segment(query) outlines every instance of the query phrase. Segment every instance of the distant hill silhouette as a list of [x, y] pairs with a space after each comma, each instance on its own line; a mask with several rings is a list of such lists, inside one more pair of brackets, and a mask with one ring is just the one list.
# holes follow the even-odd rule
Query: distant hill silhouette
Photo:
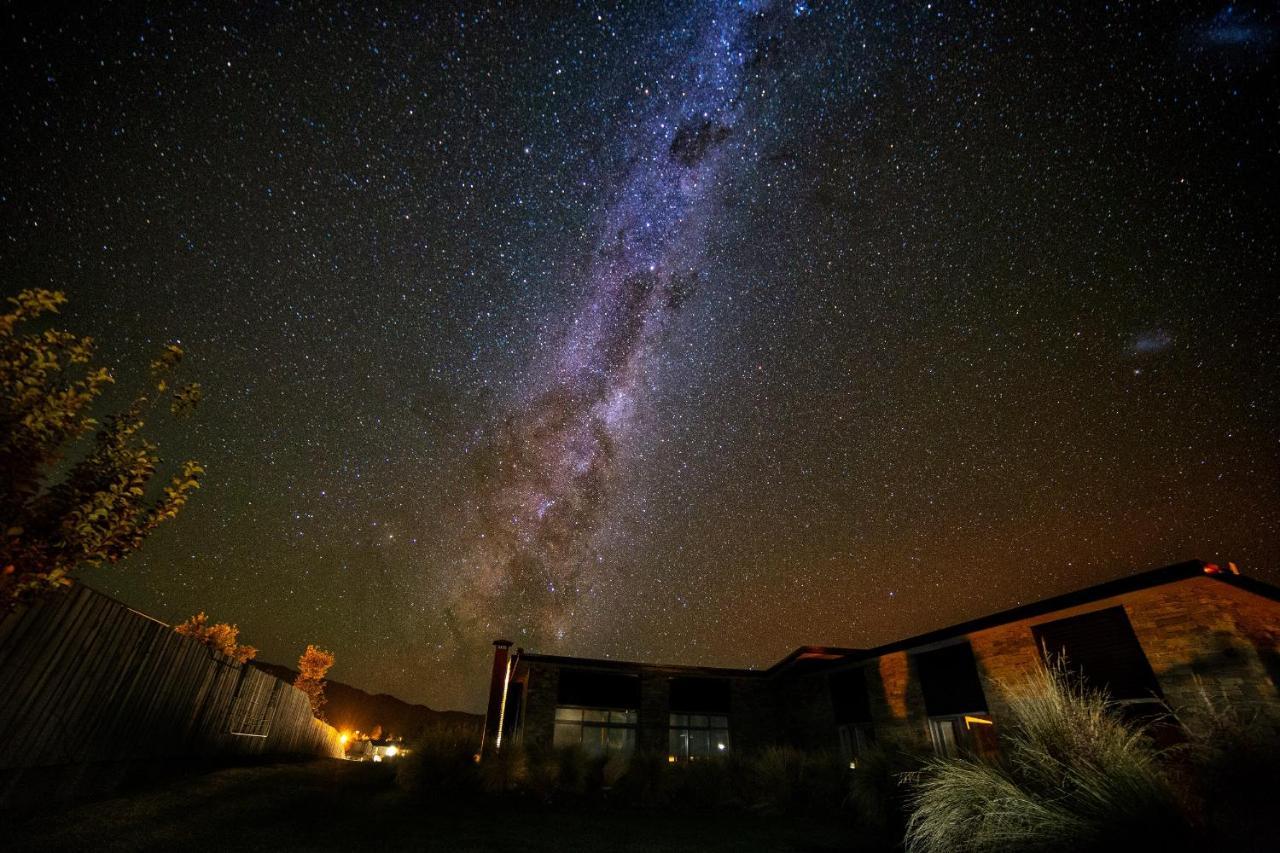
[[[414, 741], [429, 729], [441, 726], [473, 726], [478, 736], [483, 720], [480, 715], [457, 711], [438, 711], [422, 704], [411, 704], [387, 694], [373, 694], [339, 681], [327, 680], [325, 691], [327, 702], [323, 709], [329, 723], [340, 730], [369, 732], [376, 726], [381, 725], [385, 736], [403, 737], [408, 741]], [[291, 683], [298, 674], [296, 670], [281, 665], [253, 660], [252, 665], [268, 673]]]

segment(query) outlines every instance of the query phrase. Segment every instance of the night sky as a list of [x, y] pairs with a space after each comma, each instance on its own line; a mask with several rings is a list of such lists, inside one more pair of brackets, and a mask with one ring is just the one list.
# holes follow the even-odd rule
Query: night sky
[[766, 666], [800, 643], [872, 645], [1179, 559], [1236, 560], [1247, 573], [1280, 581], [1280, 79], [1280, 19], [1271, 5], [724, 2], [689, 4], [226, 4], [118, 5], [77, 13], [34, 4], [0, 19], [0, 265], [5, 293], [37, 285], [69, 292], [63, 324], [101, 339], [101, 360], [137, 375], [164, 340], [179, 339], [206, 397], [195, 423], [159, 435], [167, 459], [199, 458], [209, 477], [183, 514], [121, 565], [84, 574], [92, 585], [169, 622], [201, 609], [236, 624], [265, 659], [291, 663], [308, 641], [337, 652], [333, 678], [440, 707], [479, 708], [492, 639], [501, 635], [536, 651], [684, 663]]

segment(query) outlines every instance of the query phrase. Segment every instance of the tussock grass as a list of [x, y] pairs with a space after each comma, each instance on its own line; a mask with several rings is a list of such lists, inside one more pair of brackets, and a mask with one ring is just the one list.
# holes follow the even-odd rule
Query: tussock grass
[[1191, 827], [1163, 765], [1161, 754], [1137, 725], [1125, 721], [1105, 694], [1087, 687], [1061, 664], [1043, 669], [1009, 691], [1010, 714], [1002, 735], [1002, 758], [997, 764], [969, 759], [931, 760], [913, 779], [915, 790], [906, 836], [907, 850], [914, 853], [1078, 850], [1083, 849], [1190, 849]]
[[396, 783], [403, 789], [412, 795], [441, 800], [454, 800], [474, 794], [483, 787], [474, 758], [479, 742], [475, 726], [452, 724], [444, 724], [430, 729], [411, 745], [409, 753], [396, 762]]
[[446, 803], [497, 796], [561, 805], [597, 805], [608, 808], [643, 809], [695, 813], [710, 810], [752, 811], [765, 815], [812, 815], [827, 819], [850, 811], [850, 775], [846, 765], [833, 756], [776, 746], [758, 754], [729, 756], [670, 764], [665, 754], [640, 752], [633, 755], [587, 755], [580, 747], [530, 751], [514, 743], [475, 762], [476, 739], [471, 731], [445, 728], [428, 733], [396, 765], [398, 787], [417, 798]]
[[909, 782], [927, 761], [932, 753], [924, 742], [894, 740], [890, 742], [877, 742], [857, 758], [857, 769], [852, 774], [848, 804], [851, 814], [868, 849], [898, 849], [905, 834], [909, 810], [909, 799], [912, 790]]
[[1273, 849], [1277, 835], [1276, 792], [1280, 790], [1280, 714], [1268, 704], [1232, 702], [1222, 695], [1212, 695], [1201, 685], [1199, 705], [1185, 710], [1182, 719], [1188, 740], [1183, 771], [1190, 801], [1220, 849], [1260, 852]]

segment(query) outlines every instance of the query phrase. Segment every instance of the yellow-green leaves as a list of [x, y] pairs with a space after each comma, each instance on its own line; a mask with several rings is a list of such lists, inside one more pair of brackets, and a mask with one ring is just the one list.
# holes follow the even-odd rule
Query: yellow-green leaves
[[244, 663], [256, 657], [256, 648], [238, 643], [239, 628], [235, 625], [226, 623], [209, 623], [207, 614], [202, 611], [173, 628], [178, 633], [192, 638], [228, 656], [240, 663]]
[[[198, 484], [204, 468], [189, 460], [158, 491], [150, 488], [162, 464], [157, 446], [142, 436], [145, 418], [166, 391], [185, 352], [175, 343], [168, 344], [151, 364], [150, 384], [121, 412], [98, 420], [90, 415], [104, 389], [116, 380], [108, 368], [91, 366], [94, 340], [57, 328], [23, 334], [22, 322], [56, 311], [68, 300], [61, 292], [33, 288], [8, 299], [9, 311], [0, 315], [0, 497], [0, 525], [6, 532], [0, 546], [0, 614], [20, 600], [68, 585], [70, 572], [78, 566], [114, 562], [136, 549], [157, 525], [176, 516]], [[174, 415], [188, 414], [201, 400], [201, 387], [193, 382], [174, 391], [167, 410]]]

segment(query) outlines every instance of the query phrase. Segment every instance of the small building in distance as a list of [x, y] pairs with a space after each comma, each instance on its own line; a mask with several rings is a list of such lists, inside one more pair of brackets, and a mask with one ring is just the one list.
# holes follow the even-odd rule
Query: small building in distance
[[784, 744], [804, 749], [838, 751], [852, 762], [877, 738], [929, 743], [937, 754], [988, 753], [996, 749], [995, 731], [1007, 709], [1001, 684], [1015, 683], [1051, 655], [1060, 655], [1135, 717], [1171, 710], [1175, 717], [1193, 713], [1207, 695], [1238, 705], [1280, 705], [1280, 589], [1211, 563], [1189, 561], [1137, 574], [870, 649], [803, 646], [766, 670], [666, 665], [546, 655], [511, 649], [510, 641], [495, 641], [484, 749], [518, 742], [531, 749], [578, 745], [590, 753], [665, 752], [673, 763]]

